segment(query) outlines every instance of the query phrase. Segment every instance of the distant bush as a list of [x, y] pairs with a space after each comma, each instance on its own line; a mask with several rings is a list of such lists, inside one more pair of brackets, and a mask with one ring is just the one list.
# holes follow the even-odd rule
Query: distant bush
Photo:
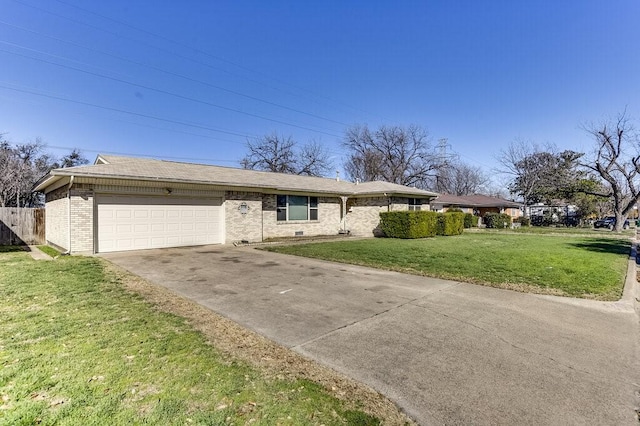
[[478, 226], [479, 217], [474, 215], [470, 213], [465, 213], [464, 218], [464, 228], [469, 228]]
[[521, 226], [529, 226], [531, 225], [531, 221], [529, 218], [525, 217], [518, 217], [520, 218], [516, 218], [514, 222], [516, 223], [520, 223]]
[[511, 226], [511, 217], [506, 214], [488, 212], [483, 217], [483, 222], [487, 228], [502, 229]]
[[380, 213], [380, 228], [386, 237], [395, 238], [410, 239], [432, 237], [436, 235], [458, 235], [462, 233], [464, 228], [464, 214], [459, 212], [448, 213], [439, 213], [428, 211], [397, 211], [395, 212], [386, 212]]
[[450, 208], [445, 212], [450, 213], [459, 212], [463, 212], [463, 210], [459, 208], [457, 208], [453, 207], [455, 208]]

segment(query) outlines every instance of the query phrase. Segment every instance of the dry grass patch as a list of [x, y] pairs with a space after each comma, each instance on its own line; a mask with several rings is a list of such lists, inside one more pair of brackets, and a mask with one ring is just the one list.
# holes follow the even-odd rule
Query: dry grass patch
[[25, 251], [6, 251], [0, 254], [0, 295], [3, 323], [0, 331], [0, 424], [101, 424], [118, 425], [141, 424], [304, 424], [349, 425], [405, 424], [408, 420], [387, 400], [375, 392], [314, 363], [192, 303], [118, 269], [99, 258], [63, 257], [47, 262], [34, 261]]
[[384, 396], [367, 386], [353, 380], [281, 346], [190, 300], [181, 297], [164, 288], [156, 286], [112, 264], [107, 265], [108, 270], [117, 275], [125, 287], [131, 291], [142, 296], [158, 309], [186, 318], [193, 327], [204, 334], [212, 345], [229, 357], [245, 361], [258, 368], [270, 376], [280, 380], [285, 379], [292, 380], [303, 378], [320, 384], [335, 397], [344, 401], [353, 409], [360, 409], [371, 415], [384, 420], [383, 424], [407, 424], [411, 421], [391, 402]]

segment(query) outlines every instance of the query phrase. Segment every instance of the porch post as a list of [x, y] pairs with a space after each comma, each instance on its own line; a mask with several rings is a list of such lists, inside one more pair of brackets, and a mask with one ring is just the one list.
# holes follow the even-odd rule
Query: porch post
[[346, 196], [341, 196], [342, 205], [342, 209], [343, 215], [341, 219], [342, 220], [342, 224], [343, 232], [346, 233], [347, 229], [347, 224], [346, 220], [347, 214], [347, 201], [348, 197]]

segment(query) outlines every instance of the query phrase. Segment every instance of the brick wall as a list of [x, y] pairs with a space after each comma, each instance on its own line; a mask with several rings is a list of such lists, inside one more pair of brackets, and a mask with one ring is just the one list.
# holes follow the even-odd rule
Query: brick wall
[[65, 250], [69, 249], [69, 206], [66, 187], [58, 189], [46, 194], [45, 203], [45, 237], [48, 242]]
[[373, 198], [359, 198], [349, 199], [347, 203], [347, 228], [352, 235], [361, 236], [371, 236], [375, 235], [380, 221], [379, 213], [389, 211], [388, 206], [388, 197], [375, 197]]
[[94, 253], [94, 195], [92, 190], [87, 190], [78, 188], [76, 189], [72, 188], [70, 201], [71, 219], [71, 245], [70, 249], [73, 254], [84, 253]]
[[[239, 241], [259, 242], [262, 241], [262, 194], [231, 191], [227, 191], [225, 195], [224, 207], [226, 235], [225, 240], [227, 244]], [[246, 208], [242, 207], [246, 204]]]
[[[387, 197], [373, 197], [371, 198], [353, 198], [348, 200], [347, 205], [347, 229], [349, 229], [352, 235], [361, 236], [372, 236], [379, 235], [379, 231], [380, 213], [390, 211], [408, 211], [408, 198], [398, 197], [393, 197], [390, 199]], [[425, 198], [421, 207], [422, 210], [431, 210], [427, 200]]]
[[325, 235], [337, 235], [341, 227], [341, 220], [340, 216], [341, 204], [341, 199], [334, 197], [318, 197], [318, 221], [277, 221], [277, 199], [275, 194], [264, 194], [262, 200], [262, 212], [263, 234], [264, 239], [280, 237], [293, 237], [297, 231], [302, 231], [304, 236]]

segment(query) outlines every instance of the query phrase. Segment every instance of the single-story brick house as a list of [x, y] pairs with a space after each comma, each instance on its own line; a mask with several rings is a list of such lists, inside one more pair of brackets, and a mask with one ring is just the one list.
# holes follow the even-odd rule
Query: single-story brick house
[[523, 205], [516, 202], [505, 200], [501, 198], [482, 195], [457, 196], [448, 194], [440, 194], [430, 202], [431, 210], [441, 212], [445, 212], [449, 209], [454, 208], [460, 208], [463, 212], [473, 214], [481, 217], [486, 213], [491, 212], [508, 214], [513, 219], [517, 219], [523, 215]]
[[379, 213], [383, 211], [429, 209], [429, 203], [437, 193], [380, 181], [355, 183], [333, 179], [282, 174], [207, 165], [106, 155], [99, 155], [93, 165], [56, 169], [39, 181], [34, 190], [45, 193], [46, 211], [46, 238], [49, 243], [71, 253], [93, 253], [181, 246], [242, 242], [260, 242], [274, 237], [328, 235], [348, 232], [354, 235], [373, 236], [379, 222]]

